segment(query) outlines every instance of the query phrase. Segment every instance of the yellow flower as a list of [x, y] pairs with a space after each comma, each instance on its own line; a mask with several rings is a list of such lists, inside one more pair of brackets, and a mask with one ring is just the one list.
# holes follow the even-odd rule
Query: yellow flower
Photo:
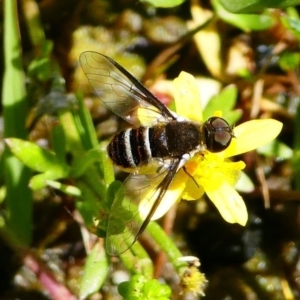
[[186, 294], [191, 293], [195, 295], [199, 294], [203, 296], [205, 296], [204, 291], [203, 293], [204, 288], [207, 283], [207, 281], [204, 275], [199, 271], [198, 266], [193, 266], [189, 267], [186, 267], [181, 269], [179, 273], [180, 277], [180, 285], [184, 294], [185, 292]]
[[[230, 223], [238, 223], [242, 225], [246, 224], [248, 217], [246, 206], [243, 200], [234, 187], [239, 178], [241, 170], [245, 167], [244, 161], [232, 162], [227, 159], [232, 156], [253, 150], [274, 139], [280, 133], [282, 126], [281, 122], [271, 119], [263, 119], [246, 122], [234, 128], [234, 136], [229, 147], [222, 152], [218, 153], [202, 152], [197, 154], [185, 164], [185, 171], [181, 168], [174, 178], [168, 190], [163, 198], [152, 219], [156, 219], [165, 214], [174, 203], [180, 199], [191, 200], [197, 200], [205, 193], [217, 208], [224, 219]], [[200, 123], [203, 122], [202, 117], [202, 110], [198, 87], [195, 78], [191, 75], [182, 71], [178, 78], [174, 79], [174, 95], [177, 114], [184, 117]], [[143, 200], [140, 207], [145, 207]]]

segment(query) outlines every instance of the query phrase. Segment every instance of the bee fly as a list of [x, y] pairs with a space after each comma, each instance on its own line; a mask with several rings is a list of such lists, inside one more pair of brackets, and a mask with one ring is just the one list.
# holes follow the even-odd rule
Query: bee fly
[[[170, 186], [175, 175], [195, 153], [207, 150], [211, 152], [220, 152], [228, 147], [233, 136], [233, 130], [224, 119], [217, 117], [212, 117], [202, 124], [197, 123], [179, 116], [171, 111], [156, 98], [147, 88], [116, 62], [110, 58], [100, 53], [87, 51], [80, 55], [80, 62], [83, 70], [96, 94], [107, 108], [133, 125], [133, 128], [122, 131], [114, 136], [107, 149], [109, 156], [116, 165], [130, 173], [124, 183], [125, 194], [123, 208], [128, 213], [123, 228], [115, 221], [122, 215], [114, 215], [114, 204], [112, 204], [107, 230], [106, 249], [109, 254], [116, 255], [123, 253], [135, 242], [147, 226]], [[145, 217], [141, 217], [135, 205], [131, 207], [131, 203], [136, 205], [143, 199], [143, 203], [151, 203]], [[148, 121], [146, 126], [141, 123], [142, 118]]]

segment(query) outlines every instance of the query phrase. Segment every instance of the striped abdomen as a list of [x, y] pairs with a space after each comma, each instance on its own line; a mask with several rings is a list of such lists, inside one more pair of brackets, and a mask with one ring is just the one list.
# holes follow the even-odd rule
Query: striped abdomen
[[117, 134], [113, 138], [108, 147], [108, 153], [113, 162], [118, 165], [125, 168], [133, 168], [140, 165], [144, 162], [148, 161], [152, 156], [149, 141], [149, 128], [145, 127], [141, 127], [136, 129], [128, 129]]
[[124, 168], [133, 168], [139, 166], [153, 158], [157, 157], [162, 158], [172, 157], [181, 158], [183, 154], [188, 153], [200, 147], [201, 135], [199, 127], [190, 122], [183, 122], [171, 121], [170, 123], [162, 124], [152, 127], [142, 127], [135, 129], [128, 129], [115, 135], [108, 147], [108, 154], [115, 164]]

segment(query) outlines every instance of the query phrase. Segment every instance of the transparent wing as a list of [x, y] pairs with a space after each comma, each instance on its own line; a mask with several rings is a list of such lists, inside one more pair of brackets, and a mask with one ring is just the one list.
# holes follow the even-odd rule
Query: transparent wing
[[[156, 210], [159, 206], [177, 171], [180, 161], [179, 159], [174, 159], [166, 163], [159, 169], [158, 173], [152, 174], [130, 174], [124, 183], [124, 197], [116, 197], [118, 200], [113, 203], [112, 205], [107, 227], [106, 248], [107, 252], [111, 255], [118, 255], [130, 248], [144, 230], [150, 221]], [[143, 207], [138, 206], [142, 199]], [[141, 211], [143, 212], [143, 216], [141, 215]]]
[[[116, 62], [110, 58], [102, 54], [95, 52], [88, 51], [80, 54], [80, 61], [82, 68], [94, 90], [97, 95], [107, 107], [116, 114], [123, 118], [128, 122], [136, 126], [142, 126], [141, 117], [147, 118], [147, 125], [165, 121], [175, 118], [168, 108], [159, 101], [147, 88]], [[137, 109], [139, 109], [139, 119], [137, 116]]]

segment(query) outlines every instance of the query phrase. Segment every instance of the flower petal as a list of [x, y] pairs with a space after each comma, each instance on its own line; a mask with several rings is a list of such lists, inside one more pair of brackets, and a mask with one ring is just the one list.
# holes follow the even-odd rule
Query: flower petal
[[283, 125], [282, 123], [276, 120], [272, 119], [262, 119], [260, 120], [254, 120], [243, 123], [235, 128], [234, 127], [234, 132], [235, 138], [233, 138], [230, 145], [223, 153], [223, 157], [229, 157], [250, 151], [255, 149], [269, 142], [277, 137], [281, 130]]
[[[181, 169], [176, 175], [173, 180], [169, 188], [165, 193], [165, 194], [151, 219], [151, 220], [155, 220], [161, 218], [171, 207], [174, 204], [179, 200], [186, 186], [186, 182], [189, 176]], [[149, 190], [149, 194], [144, 196], [139, 205], [139, 212], [142, 219], [145, 219], [152, 207], [157, 198], [159, 191], [156, 191], [152, 196], [153, 190]]]
[[[204, 155], [202, 159], [199, 159], [200, 156], [196, 156], [190, 161], [186, 164], [186, 168], [189, 174], [191, 174], [198, 184], [202, 186], [205, 191], [210, 190], [216, 189], [225, 181], [229, 184], [233, 186], [236, 184], [240, 176], [241, 170], [245, 168], [245, 164], [243, 161], [233, 162], [226, 160], [225, 162], [223, 157], [215, 153], [209, 153], [209, 152]], [[193, 166], [194, 164], [198, 167]]]
[[181, 72], [179, 76], [173, 81], [173, 91], [176, 109], [176, 111], [179, 115], [197, 122], [202, 122], [202, 109], [200, 96], [200, 92], [195, 78], [191, 75], [185, 72]]
[[202, 186], [197, 185], [197, 184], [193, 179], [189, 177], [186, 183], [186, 187], [182, 195], [181, 196], [182, 199], [187, 200], [196, 200], [201, 198], [204, 193], [204, 190]]
[[230, 223], [238, 223], [243, 226], [246, 224], [248, 217], [247, 209], [244, 202], [242, 198], [233, 187], [224, 181], [222, 185], [217, 189], [206, 191], [206, 193], [210, 199], [215, 205], [224, 219], [225, 220]]
[[143, 107], [139, 107], [137, 110], [137, 117], [141, 125], [142, 124], [144, 126], [149, 127], [153, 126], [155, 121], [159, 119], [161, 116], [161, 114], [158, 109], [154, 109], [154, 108], [150, 110], [150, 109]]

